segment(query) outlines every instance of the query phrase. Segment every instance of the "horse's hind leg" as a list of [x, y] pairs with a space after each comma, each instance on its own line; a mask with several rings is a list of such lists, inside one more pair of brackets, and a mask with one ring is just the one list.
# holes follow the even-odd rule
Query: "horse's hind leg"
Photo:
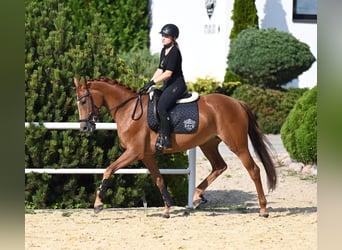
[[212, 182], [227, 169], [227, 164], [225, 163], [218, 150], [218, 146], [221, 141], [219, 138], [213, 138], [213, 139], [202, 145], [200, 147], [202, 151], [209, 161], [212, 167], [212, 170], [210, 174], [197, 186], [193, 199], [193, 204], [195, 208], [202, 203], [206, 202], [206, 201], [203, 196], [203, 193]]
[[260, 208], [260, 210], [259, 215], [263, 217], [268, 217], [268, 214], [266, 210], [266, 206], [267, 202], [264, 193], [261, 180], [260, 174], [260, 170], [259, 168], [253, 159], [247, 147], [248, 146], [244, 146], [239, 152], [234, 152], [239, 158], [247, 170], [255, 185], [258, 197]]

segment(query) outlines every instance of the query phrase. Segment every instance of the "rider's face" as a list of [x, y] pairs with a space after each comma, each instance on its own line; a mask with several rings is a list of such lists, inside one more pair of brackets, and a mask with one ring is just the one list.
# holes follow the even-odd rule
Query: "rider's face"
[[165, 45], [163, 46], [168, 45], [173, 42], [173, 37], [168, 35], [163, 34], [162, 37], [162, 44]]

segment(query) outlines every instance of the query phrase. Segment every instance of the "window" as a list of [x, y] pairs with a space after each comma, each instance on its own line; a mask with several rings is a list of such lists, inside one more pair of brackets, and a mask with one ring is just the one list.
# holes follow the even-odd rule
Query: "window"
[[316, 23], [317, 21], [317, 0], [293, 0], [293, 21], [296, 22], [311, 22]]

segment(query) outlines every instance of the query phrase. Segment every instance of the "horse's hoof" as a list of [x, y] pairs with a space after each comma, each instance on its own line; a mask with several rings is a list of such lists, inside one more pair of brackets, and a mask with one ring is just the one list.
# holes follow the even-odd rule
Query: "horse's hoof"
[[99, 206], [95, 206], [94, 209], [95, 214], [96, 214], [102, 211], [103, 209], [103, 205], [97, 205]]
[[193, 208], [195, 209], [199, 206], [208, 202], [208, 200], [202, 195], [199, 197], [202, 198], [194, 201], [193, 202]]
[[190, 209], [188, 208], [187, 207], [183, 213], [183, 216], [189, 216], [190, 214]]
[[162, 214], [162, 218], [169, 219], [170, 217], [170, 215], [168, 214]]
[[265, 214], [259, 214], [259, 217], [268, 218], [269, 216], [269, 214], [267, 213]]

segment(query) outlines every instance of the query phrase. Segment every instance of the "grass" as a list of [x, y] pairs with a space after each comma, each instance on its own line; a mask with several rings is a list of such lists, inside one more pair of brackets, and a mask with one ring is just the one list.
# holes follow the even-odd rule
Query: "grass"
[[317, 175], [314, 175], [305, 173], [301, 173], [294, 170], [288, 169], [290, 170], [286, 170], [286, 175], [289, 176], [298, 176], [300, 180], [309, 181], [313, 182], [314, 183], [318, 182], [317, 181]]
[[246, 204], [242, 204], [244, 205], [232, 205], [227, 207], [231, 210], [241, 211], [244, 211], [248, 209]]
[[36, 214], [36, 213], [34, 209], [31, 209], [25, 208], [25, 214]]
[[310, 175], [306, 174], [302, 174], [298, 177], [302, 180], [307, 181], [312, 181], [314, 183], [318, 182], [317, 181], [317, 175]]
[[68, 211], [66, 211], [62, 213], [62, 217], [70, 217], [72, 213], [73, 212]]

